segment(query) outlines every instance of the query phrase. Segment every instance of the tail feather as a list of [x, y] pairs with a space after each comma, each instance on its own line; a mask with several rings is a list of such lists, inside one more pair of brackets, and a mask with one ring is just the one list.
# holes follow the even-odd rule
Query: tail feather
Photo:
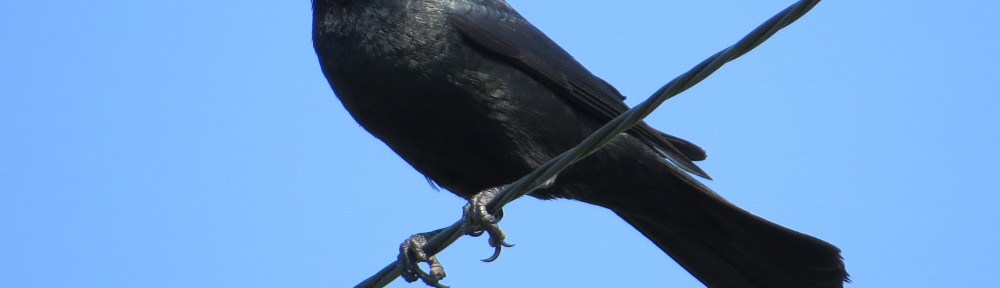
[[[848, 277], [838, 248], [819, 239], [785, 228], [745, 211], [709, 192], [701, 191], [690, 191], [683, 197], [672, 197], [673, 203], [666, 204], [658, 209], [629, 209], [627, 213], [615, 212], [649, 239], [707, 286], [713, 288], [744, 288], [749, 287], [772, 288], [793, 287], [797, 288], [842, 287]], [[679, 204], [690, 205], [680, 213], [663, 207], [675, 207]], [[677, 203], [682, 198], [684, 203]]]

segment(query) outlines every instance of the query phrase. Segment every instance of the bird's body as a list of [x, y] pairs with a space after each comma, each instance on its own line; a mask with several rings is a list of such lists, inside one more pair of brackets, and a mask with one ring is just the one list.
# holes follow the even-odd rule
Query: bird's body
[[[508, 184], [578, 143], [626, 108], [618, 91], [588, 71], [501, 0], [314, 0], [314, 43], [324, 73], [347, 110], [365, 129], [380, 139], [420, 172], [445, 188], [465, 198], [487, 188]], [[700, 148], [642, 124], [561, 174], [552, 187], [535, 191], [530, 195], [541, 198], [568, 198], [599, 205], [615, 211], [710, 287], [840, 287], [846, 276], [836, 248], [820, 240], [787, 229], [757, 217], [730, 204], [663, 158], [667, 156], [687, 171], [700, 172], [690, 161], [705, 158]]]
[[[341, 100], [352, 116], [370, 132], [386, 143], [418, 170], [443, 187], [467, 198], [485, 188], [506, 184], [523, 175], [552, 156], [579, 142], [587, 131], [579, 131], [572, 137], [561, 137], [552, 130], [581, 125], [569, 108], [562, 108], [560, 101], [551, 92], [531, 97], [527, 94], [546, 87], [511, 87], [510, 82], [537, 84], [524, 74], [498, 60], [484, 57], [472, 47], [461, 44], [461, 36], [444, 21], [444, 16], [431, 14], [381, 16], [379, 10], [358, 8], [366, 11], [360, 13], [372, 18], [337, 26], [340, 30], [325, 34], [331, 41], [317, 41], [318, 50], [343, 54], [329, 56], [323, 67]], [[555, 149], [533, 144], [544, 140], [522, 141], [527, 134], [552, 135], [551, 140], [564, 142]], [[569, 117], [549, 119], [541, 105], [558, 108]], [[375, 27], [367, 26], [378, 33], [362, 33], [350, 24], [375, 23]], [[523, 125], [510, 120], [511, 115], [517, 115], [519, 122], [534, 122], [540, 125]], [[395, 5], [403, 5], [403, 1], [385, 1]], [[409, 11], [402, 8], [390, 8], [389, 11]], [[443, 63], [465, 63], [469, 65], [443, 65]], [[420, 21], [419, 16], [438, 20]], [[499, 79], [494, 75], [504, 75], [505, 79]], [[522, 103], [529, 100], [535, 104]]]

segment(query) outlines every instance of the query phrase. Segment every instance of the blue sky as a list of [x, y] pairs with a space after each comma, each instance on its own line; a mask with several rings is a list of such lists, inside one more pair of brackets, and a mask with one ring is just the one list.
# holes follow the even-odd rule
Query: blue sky
[[[420, 175], [357, 125], [344, 111], [322, 76], [310, 44], [310, 9], [308, 1], [12, 1], [0, 2], [0, 226], [0, 287], [350, 287], [393, 260], [399, 243], [408, 235], [445, 226], [459, 218], [462, 200], [445, 191], [434, 191]], [[889, 1], [828, 1], [754, 51], [728, 65], [707, 80], [670, 101], [648, 119], [649, 124], [702, 145], [710, 155], [701, 165], [716, 179], [707, 184], [738, 205], [774, 221], [839, 245], [857, 287], [985, 287], [993, 284], [1000, 242], [997, 179], [1000, 175], [1000, 101], [997, 4], [987, 1]], [[633, 105], [689, 67], [730, 44], [793, 1], [513, 1], [509, 2], [596, 74], [619, 88]], [[491, 264], [478, 261], [491, 253], [483, 238], [463, 238], [439, 256], [450, 274], [445, 283], [458, 287], [700, 287], [695, 279], [608, 210], [571, 201], [543, 201], [525, 197], [508, 206], [502, 226], [516, 245]], [[425, 287], [397, 281], [389, 287]]]

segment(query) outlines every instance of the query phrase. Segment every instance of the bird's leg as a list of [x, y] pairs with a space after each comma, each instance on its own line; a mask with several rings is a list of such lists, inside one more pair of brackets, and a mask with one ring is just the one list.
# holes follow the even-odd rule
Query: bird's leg
[[[406, 281], [412, 283], [419, 279], [423, 281], [427, 285], [440, 288], [445, 288], [449, 287], [438, 282], [446, 276], [445, 272], [442, 266], [435, 256], [428, 256], [423, 249], [428, 240], [441, 231], [439, 228], [438, 230], [422, 233], [412, 235], [400, 245], [400, 251], [398, 264], [402, 270], [401, 277]], [[430, 267], [430, 272], [425, 272], [418, 264], [427, 262]]]
[[488, 203], [499, 195], [500, 187], [495, 187], [484, 190], [474, 195], [463, 209], [463, 214], [465, 226], [463, 228], [467, 234], [476, 237], [481, 236], [485, 231], [489, 236], [489, 245], [495, 248], [493, 255], [481, 261], [491, 262], [497, 259], [503, 247], [511, 247], [515, 245], [505, 242], [505, 233], [501, 230], [497, 224], [501, 219], [503, 215], [502, 209], [493, 214], [489, 213], [486, 207]]
[[[413, 235], [401, 244], [398, 264], [402, 270], [401, 277], [408, 282], [413, 282], [420, 280], [430, 286], [442, 288], [448, 287], [439, 282], [446, 276], [442, 264], [432, 255], [428, 255], [423, 248], [427, 242], [443, 229], [437, 230]], [[488, 233], [490, 246], [495, 248], [494, 254], [483, 261], [490, 262], [498, 258], [502, 247], [512, 247], [513, 244], [505, 242], [505, 234], [497, 224], [502, 217], [502, 210], [493, 214], [489, 213], [486, 206], [490, 201], [498, 196], [501, 189], [497, 187], [484, 190], [474, 195], [463, 208], [462, 232], [477, 237]], [[427, 263], [430, 267], [429, 272], [423, 270], [418, 264]]]

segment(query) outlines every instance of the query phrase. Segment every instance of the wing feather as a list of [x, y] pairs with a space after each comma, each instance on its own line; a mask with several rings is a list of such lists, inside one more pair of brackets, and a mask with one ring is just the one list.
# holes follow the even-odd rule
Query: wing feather
[[[597, 119], [607, 122], [628, 110], [628, 106], [623, 102], [624, 96], [609, 84], [591, 73], [574, 59], [569, 54], [513, 10], [492, 12], [505, 15], [481, 15], [471, 16], [461, 13], [452, 14], [449, 19], [452, 26], [472, 44], [487, 53], [498, 56], [551, 88], [557, 93]], [[685, 140], [657, 131], [643, 121], [628, 131], [653, 147], [668, 159], [682, 169], [699, 176], [710, 179], [705, 172], [692, 162], [705, 159], [706, 153], [699, 147]]]

